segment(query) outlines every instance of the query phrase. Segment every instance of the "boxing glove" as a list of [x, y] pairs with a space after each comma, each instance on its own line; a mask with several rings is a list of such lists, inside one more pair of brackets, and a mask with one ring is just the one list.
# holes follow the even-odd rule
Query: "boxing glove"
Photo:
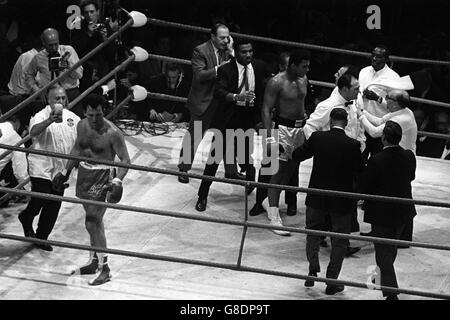
[[58, 172], [52, 181], [52, 186], [55, 191], [60, 192], [60, 193], [64, 191], [64, 189], [68, 187], [69, 185], [68, 183], [64, 183], [68, 180], [68, 177], [60, 172]]
[[118, 178], [114, 178], [109, 188], [109, 192], [107, 196], [107, 202], [110, 203], [118, 203], [121, 199], [123, 192], [122, 181]]

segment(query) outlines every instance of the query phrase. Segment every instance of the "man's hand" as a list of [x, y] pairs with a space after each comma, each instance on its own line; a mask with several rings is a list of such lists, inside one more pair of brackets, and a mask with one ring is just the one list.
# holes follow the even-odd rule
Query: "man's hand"
[[64, 191], [65, 188], [69, 187], [69, 184], [67, 183], [68, 177], [67, 177], [60, 172], [58, 172], [56, 176], [53, 178], [52, 183], [52, 188], [56, 191], [60, 193]]
[[239, 94], [236, 95], [236, 99], [237, 101], [246, 102], [253, 102], [256, 97], [255, 93], [252, 91], [246, 91], [246, 92]]
[[151, 121], [156, 121], [158, 119], [158, 115], [156, 111], [153, 109], [151, 109], [149, 115], [150, 122]]
[[374, 92], [370, 90], [366, 89], [365, 89], [363, 93], [363, 96], [369, 100], [372, 100], [377, 101], [379, 98], [379, 96]]

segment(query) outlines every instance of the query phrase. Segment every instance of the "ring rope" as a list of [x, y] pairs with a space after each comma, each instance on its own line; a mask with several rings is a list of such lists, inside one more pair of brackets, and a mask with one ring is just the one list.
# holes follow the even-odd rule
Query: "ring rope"
[[105, 47], [120, 35], [126, 29], [133, 25], [133, 19], [130, 18], [125, 24], [103, 42], [83, 57], [76, 63], [70, 67], [53, 80], [43, 87], [34, 93], [26, 99], [17, 105], [12, 109], [0, 116], [0, 122], [5, 120], [19, 111], [33, 101], [45, 91], [71, 72], [80, 66], [94, 55], [99, 51]]
[[173, 170], [150, 167], [132, 164], [128, 164], [107, 160], [86, 157], [59, 153], [42, 150], [37, 150], [8, 145], [4, 144], [0, 144], [0, 148], [16, 151], [25, 152], [59, 158], [79, 161], [83, 161], [107, 165], [113, 167], [120, 167], [134, 170], [179, 176], [183, 176], [216, 182], [220, 182], [248, 187], [256, 187], [270, 189], [284, 190], [312, 194], [323, 195], [363, 200], [369, 200], [407, 204], [425, 205], [426, 206], [450, 208], [450, 203], [442, 202], [410, 199], [404, 198], [383, 196], [339, 191], [327, 190], [312, 188], [296, 187], [285, 185], [280, 185], [251, 181], [247, 181], [225, 178], [216, 177]]
[[60, 196], [56, 195], [23, 190], [16, 190], [12, 188], [0, 187], [0, 192], [6, 192], [54, 201], [60, 201], [81, 204], [100, 206], [112, 209], [142, 213], [168, 217], [172, 217], [207, 222], [245, 227], [249, 227], [270, 230], [279, 230], [302, 234], [317, 236], [322, 236], [369, 242], [392, 245], [408, 246], [447, 251], [450, 251], [450, 245], [435, 244], [431, 243], [409, 241], [374, 237], [357, 235], [337, 233], [333, 232], [282, 226], [274, 226], [267, 224], [210, 217], [193, 214], [182, 213], [174, 211], [160, 210], [134, 206], [110, 203], [106, 202], [82, 199], [71, 197]]
[[[230, 32], [233, 37], [248, 39], [253, 40], [280, 45], [303, 48], [322, 51], [338, 53], [366, 57], [370, 57], [372, 53], [337, 48], [325, 46], [282, 40], [266, 37]], [[152, 18], [148, 18], [147, 23], [159, 26], [175, 28], [206, 33], [210, 33], [212, 29], [202, 27], [189, 25], [162, 20]], [[389, 58], [394, 61], [428, 64], [446, 65], [450, 65], [450, 61], [422, 59], [390, 55]]]
[[[266, 229], [288, 230], [293, 232], [317, 235], [329, 235], [334, 237], [347, 238], [351, 238], [353, 236], [336, 233], [284, 227], [284, 228], [255, 223], [251, 223], [187, 214], [182, 214], [171, 211], [154, 210], [145, 208], [106, 203], [98, 201], [87, 200], [25, 191], [18, 191], [14, 190], [13, 193], [20, 194], [32, 194], [37, 197], [51, 200], [94, 205], [100, 205], [109, 208], [113, 208], [121, 210], [140, 212], [195, 220], [229, 224], [233, 225], [254, 227]], [[0, 238], [36, 243], [47, 244], [63, 247], [92, 251], [93, 250], [100, 252], [164, 261], [177, 262], [230, 269], [241, 271], [246, 271], [255, 272], [272, 275], [276, 275], [307, 280], [315, 280], [315, 277], [286, 273], [262, 269], [250, 268], [237, 265], [215, 263], [198, 260], [187, 259], [155, 255], [138, 253], [135, 252], [103, 248], [53, 241], [22, 237], [0, 233]], [[427, 292], [386, 287], [376, 286], [381, 289], [386, 288], [386, 291], [446, 299], [450, 298], [450, 296]], [[367, 284], [326, 278], [317, 278], [324, 282], [336, 284], [340, 284], [363, 288], [368, 288]], [[380, 238], [373, 238], [372, 242], [383, 243], [388, 243], [405, 242], [411, 244], [407, 241], [397, 241]], [[5, 191], [9, 188], [0, 187], [0, 191]], [[427, 246], [421, 246], [430, 248], [430, 244], [421, 244]], [[377, 287], [373, 286], [374, 290]]]
[[58, 241], [48, 240], [43, 240], [35, 238], [29, 238], [8, 234], [0, 233], [0, 238], [17, 241], [41, 244], [47, 244], [59, 247], [88, 251], [92, 251], [123, 256], [153, 260], [180, 263], [225, 269], [236, 271], [242, 271], [275, 276], [279, 276], [296, 279], [305, 280], [310, 280], [330, 284], [343, 285], [365, 289], [382, 290], [388, 292], [406, 294], [439, 299], [450, 299], [450, 295], [436, 293], [416, 290], [389, 287], [373, 284], [369, 284], [350, 281], [319, 277], [315, 277], [298, 274], [277, 271], [259, 268], [249, 267], [240, 265], [220, 263], [201, 260], [182, 258], [129, 251], [125, 250], [95, 247]]
[[[129, 95], [110, 112], [105, 118], [109, 120], [110, 119], [133, 98], [132, 95]], [[30, 183], [30, 178], [28, 178], [13, 188], [16, 189], [20, 189], [25, 186], [29, 181]], [[0, 205], [2, 204], [12, 196], [10, 195], [12, 194], [8, 193], [6, 194], [0, 198]], [[13, 151], [7, 151], [9, 152], [7, 153], [11, 152]], [[27, 148], [29, 150], [30, 148], [31, 147]], [[70, 109], [71, 107], [67, 108]]]
[[[149, 59], [154, 59], [161, 60], [169, 62], [182, 64], [186, 65], [190, 65], [192, 64], [190, 60], [182, 59], [171, 57], [163, 56], [159, 55], [149, 54]], [[431, 100], [415, 97], [410, 97], [410, 100], [414, 102], [427, 104], [446, 108], [450, 108], [450, 103], [448, 103], [437, 101]], [[311, 84], [323, 87], [332, 88], [334, 88], [336, 85], [332, 83], [314, 80], [308, 80]]]
[[[163, 100], [167, 100], [184, 103], [187, 102], [187, 98], [183, 97], [169, 95], [160, 93], [152, 92], [148, 92], [147, 94], [150, 98]], [[435, 137], [433, 138], [446, 139], [446, 140], [450, 139], [450, 134], [441, 134], [432, 132], [422, 131], [418, 131], [417, 134], [418, 136]]]

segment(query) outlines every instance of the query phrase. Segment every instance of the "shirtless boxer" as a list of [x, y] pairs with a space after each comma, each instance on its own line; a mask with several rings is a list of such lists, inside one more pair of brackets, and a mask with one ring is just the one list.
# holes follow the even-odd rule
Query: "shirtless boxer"
[[[306, 122], [305, 105], [304, 106], [307, 89], [307, 85], [308, 81], [306, 75], [309, 70], [310, 60], [310, 55], [308, 51], [304, 50], [299, 50], [291, 53], [287, 70], [278, 74], [270, 79], [266, 87], [262, 112], [263, 125], [267, 132], [267, 154], [274, 152], [279, 152], [279, 166], [278, 170], [272, 177], [270, 183], [281, 185], [287, 185], [291, 176], [295, 169], [295, 165], [292, 159], [292, 151], [303, 144], [305, 139], [302, 128]], [[268, 189], [268, 207], [266, 199], [263, 203], [268, 215], [271, 224], [275, 226], [282, 226], [282, 221], [279, 214], [279, 202], [280, 190]], [[272, 124], [270, 112], [276, 104], [279, 109], [279, 114], [276, 122], [278, 125], [278, 145], [271, 132]], [[291, 234], [288, 231], [272, 230], [275, 234], [287, 236]]]
[[[77, 138], [71, 154], [105, 160], [114, 161], [116, 154], [122, 163], [130, 164], [129, 156], [122, 133], [114, 124], [103, 117], [103, 108], [108, 104], [102, 96], [95, 94], [89, 94], [84, 101], [84, 111], [86, 118], [81, 120], [77, 127]], [[105, 165], [83, 162], [78, 163], [71, 159], [66, 166], [66, 174], [60, 173], [52, 181], [57, 188], [63, 188], [67, 186], [66, 182], [73, 168], [78, 165], [78, 174], [76, 188], [76, 196], [82, 199], [111, 202], [116, 203], [120, 201], [122, 194], [122, 181], [129, 169], [123, 168], [118, 168], [117, 175], [112, 177], [116, 169]], [[86, 215], [85, 225], [90, 237], [90, 246], [105, 248], [107, 247], [103, 221], [106, 208], [101, 206], [83, 204]], [[74, 272], [82, 275], [99, 273], [97, 277], [89, 282], [90, 285], [99, 285], [111, 280], [110, 270], [107, 263], [107, 256], [103, 253], [90, 252], [90, 259], [88, 263]]]

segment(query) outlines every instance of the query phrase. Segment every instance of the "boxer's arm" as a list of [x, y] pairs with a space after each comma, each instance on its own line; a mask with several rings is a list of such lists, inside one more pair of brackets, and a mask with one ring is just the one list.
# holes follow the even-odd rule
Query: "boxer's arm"
[[[116, 130], [112, 135], [112, 146], [115, 152], [119, 158], [121, 163], [128, 164], [132, 163], [131, 162], [127, 148], [125, 143], [124, 138], [121, 132]], [[116, 178], [120, 179], [122, 181], [127, 173], [128, 172], [128, 168], [124, 168], [120, 167], [118, 170]]]

